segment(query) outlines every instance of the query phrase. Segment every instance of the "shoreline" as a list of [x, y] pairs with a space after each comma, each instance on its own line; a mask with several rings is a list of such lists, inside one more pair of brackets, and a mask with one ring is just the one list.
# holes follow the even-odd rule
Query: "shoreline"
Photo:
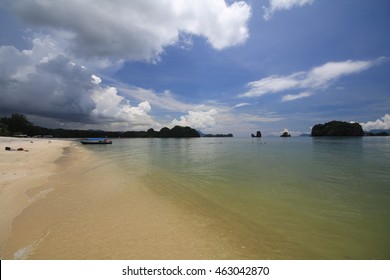
[[[71, 145], [71, 141], [53, 139], [0, 137], [0, 200], [0, 256], [3, 260], [3, 250], [11, 234], [12, 226], [13, 221], [27, 208], [33, 203], [45, 197], [53, 189], [44, 187], [49, 177], [56, 172], [56, 160], [61, 157], [65, 148]], [[8, 146], [13, 150], [5, 150]], [[16, 151], [22, 147], [24, 151]]]
[[[211, 221], [195, 211], [185, 211], [166, 197], [158, 195], [136, 175], [121, 169], [117, 163], [98, 158], [93, 152], [78, 145], [64, 145], [45, 162], [46, 169], [40, 176], [39, 182], [33, 184], [29, 173], [18, 182], [27, 197], [20, 211], [9, 220], [12, 231], [2, 243], [1, 259], [134, 259], [237, 259], [242, 248], [231, 244], [225, 236], [216, 233], [215, 228], [211, 227]], [[37, 151], [29, 154], [31, 158], [38, 155]], [[1, 192], [3, 201], [6, 193]], [[21, 157], [27, 153], [16, 154]]]
[[[43, 142], [41, 152], [37, 152], [35, 144], [23, 139], [23, 144], [30, 152], [6, 151], [1, 147], [0, 167], [1, 173], [0, 206], [1, 230], [8, 216], [11, 233], [1, 244], [1, 259], [98, 260], [152, 260], [275, 259], [342, 259], [387, 258], [388, 253], [383, 246], [387, 239], [386, 231], [387, 219], [380, 223], [372, 219], [376, 213], [384, 213], [388, 206], [382, 196], [377, 201], [377, 206], [371, 207], [365, 199], [362, 204], [352, 204], [346, 207], [342, 198], [349, 194], [346, 190], [338, 188], [339, 195], [324, 204], [312, 196], [320, 190], [328, 190], [325, 195], [333, 195], [335, 189], [328, 183], [310, 186], [311, 178], [290, 182], [291, 176], [284, 177], [281, 184], [272, 184], [262, 172], [264, 180], [255, 188], [250, 188], [255, 180], [242, 185], [240, 180], [235, 181], [241, 188], [226, 184], [230, 177], [218, 178], [210, 185], [199, 183], [199, 177], [186, 176], [181, 168], [177, 172], [170, 166], [165, 167], [164, 163], [174, 162], [173, 168], [189, 155], [185, 153], [178, 157], [173, 153], [160, 154], [160, 143], [120, 143], [116, 146], [84, 146], [77, 142], [68, 143], [62, 148]], [[385, 168], [377, 172], [379, 189], [388, 190], [387, 186], [379, 179], [388, 178]], [[307, 163], [312, 162], [312, 156], [322, 156], [326, 146], [321, 145], [314, 154], [302, 160]], [[330, 168], [330, 173], [341, 183], [350, 181], [343, 177], [344, 172], [335, 172]], [[20, 212], [10, 212], [5, 203], [9, 203], [11, 211], [17, 204]], [[263, 161], [272, 155], [263, 149]], [[379, 149], [367, 149], [372, 155], [379, 154]], [[329, 166], [329, 161], [318, 169], [313, 169], [314, 173]], [[38, 177], [33, 177], [32, 168], [36, 171], [43, 170]], [[151, 146], [155, 148], [153, 157], [149, 154]], [[285, 195], [286, 183], [291, 191]], [[311, 211], [313, 204], [321, 210]], [[355, 216], [349, 224], [342, 222]], [[206, 145], [201, 148], [223, 148]], [[353, 198], [361, 198], [360, 193], [355, 193]], [[4, 146], [12, 146], [9, 138]], [[359, 239], [364, 237], [366, 241], [362, 245]], [[176, 147], [177, 142], [172, 142], [170, 147]], [[284, 154], [281, 150], [278, 154], [280, 158]], [[346, 162], [352, 164], [355, 157]], [[375, 198], [376, 192], [368, 192]], [[197, 187], [204, 185], [206, 191]], [[367, 186], [359, 182], [356, 186]], [[231, 175], [241, 174], [239, 170]]]

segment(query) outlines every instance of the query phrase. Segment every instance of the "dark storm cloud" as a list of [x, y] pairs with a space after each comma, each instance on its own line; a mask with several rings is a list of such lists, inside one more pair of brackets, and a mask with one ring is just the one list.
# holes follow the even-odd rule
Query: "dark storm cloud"
[[0, 111], [2, 115], [17, 112], [43, 118], [56, 120], [55, 123], [64, 122], [77, 123], [81, 125], [91, 125], [96, 124], [99, 128], [114, 129], [126, 129], [142, 127], [149, 127], [159, 125], [148, 113], [152, 110], [150, 104], [145, 101], [140, 103], [136, 106], [131, 105], [129, 100], [119, 94], [116, 88], [103, 84], [101, 78], [95, 75], [86, 67], [72, 61], [50, 37], [44, 36], [37, 36], [33, 41], [33, 48], [20, 51], [12, 46], [0, 46]]
[[93, 88], [91, 81], [91, 74], [83, 67], [72, 63], [68, 58], [63, 55], [57, 55], [52, 58], [44, 57], [38, 63], [34, 63], [34, 51], [20, 51], [10, 46], [0, 47], [0, 60], [1, 74], [0, 83], [1, 87], [0, 102], [0, 110], [4, 112], [22, 112], [28, 114], [38, 114], [42, 116], [51, 117], [66, 120], [88, 120], [91, 111], [96, 107], [91, 97], [91, 91]]

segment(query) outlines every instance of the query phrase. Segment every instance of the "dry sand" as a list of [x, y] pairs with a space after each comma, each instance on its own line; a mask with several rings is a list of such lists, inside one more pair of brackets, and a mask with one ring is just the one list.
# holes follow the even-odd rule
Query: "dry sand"
[[[205, 215], [183, 209], [164, 197], [153, 192], [136, 176], [119, 168], [116, 162], [102, 164], [91, 151], [76, 142], [59, 141], [35, 140], [1, 138], [0, 164], [1, 170], [0, 191], [1, 235], [1, 259], [236, 259], [247, 258], [251, 255], [244, 240], [240, 239], [233, 242], [229, 237], [229, 229], [216, 227], [211, 218], [213, 214]], [[5, 145], [15, 148], [22, 147], [30, 152], [4, 151]]]
[[[47, 182], [48, 177], [56, 172], [56, 167], [55, 160], [62, 156], [63, 148], [71, 145], [71, 141], [63, 141], [51, 139], [39, 139], [0, 137], [0, 250], [2, 251], [6, 242], [10, 235], [12, 223], [19, 214], [35, 201], [44, 197], [44, 196], [53, 189], [38, 189], [43, 185]], [[14, 151], [7, 151], [4, 147], [10, 147]], [[21, 147], [24, 151], [15, 151]]]

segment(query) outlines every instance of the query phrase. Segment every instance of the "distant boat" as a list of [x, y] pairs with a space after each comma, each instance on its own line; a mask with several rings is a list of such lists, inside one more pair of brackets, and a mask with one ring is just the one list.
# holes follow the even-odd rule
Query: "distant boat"
[[112, 144], [112, 141], [107, 138], [86, 138], [79, 141], [83, 144]]

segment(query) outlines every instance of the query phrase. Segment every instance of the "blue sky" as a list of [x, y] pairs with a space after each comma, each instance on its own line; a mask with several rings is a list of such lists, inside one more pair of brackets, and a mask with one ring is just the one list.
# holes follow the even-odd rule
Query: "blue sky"
[[239, 1], [207, 0], [93, 1], [5, 0], [0, 3], [0, 115], [7, 115], [14, 112], [26, 114], [35, 124], [51, 127], [116, 130], [145, 130], [151, 127], [158, 129], [164, 126], [187, 125], [209, 133], [232, 133], [236, 136], [248, 136], [258, 130], [267, 135], [278, 135], [286, 127], [294, 135], [309, 133], [312, 125], [333, 120], [353, 121], [361, 123], [364, 129], [390, 129], [390, 0], [343, 0], [337, 1], [315, 0], [263, 0]]

